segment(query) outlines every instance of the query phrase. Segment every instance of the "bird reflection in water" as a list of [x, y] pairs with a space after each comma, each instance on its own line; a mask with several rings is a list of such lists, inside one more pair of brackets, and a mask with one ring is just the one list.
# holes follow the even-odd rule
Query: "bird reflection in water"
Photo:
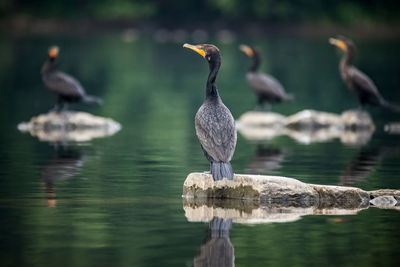
[[384, 157], [400, 153], [398, 147], [388, 147], [384, 147], [366, 148], [361, 148], [359, 152], [350, 162], [340, 177], [340, 185], [352, 185], [357, 183], [364, 182], [366, 177], [375, 170], [375, 167]]
[[230, 240], [230, 230], [232, 226], [232, 219], [225, 219], [214, 217], [209, 223], [209, 227], [207, 239], [203, 243], [200, 248], [200, 255], [194, 258], [194, 266], [203, 267], [203, 266], [212, 267], [223, 267], [234, 266], [234, 248]]
[[247, 166], [246, 173], [253, 174], [275, 174], [279, 173], [278, 169], [282, 167], [281, 163], [282, 163], [285, 157], [286, 151], [280, 148], [269, 146], [265, 147], [261, 144], [257, 144], [257, 149], [255, 155]]
[[61, 145], [56, 144], [54, 157], [42, 168], [40, 176], [40, 180], [44, 182], [46, 189], [46, 193], [47, 203], [48, 207], [55, 207], [56, 203], [55, 184], [56, 182], [73, 178], [78, 173], [82, 166], [84, 161], [84, 157], [81, 151], [67, 145]]

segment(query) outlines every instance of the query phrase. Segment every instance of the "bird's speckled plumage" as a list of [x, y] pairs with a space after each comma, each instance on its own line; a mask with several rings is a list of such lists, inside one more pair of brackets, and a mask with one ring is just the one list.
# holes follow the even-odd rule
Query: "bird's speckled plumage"
[[218, 162], [227, 162], [231, 161], [235, 149], [237, 136], [234, 119], [227, 107], [220, 100], [217, 105], [210, 101], [206, 100], [197, 112], [195, 119], [195, 127], [197, 136], [205, 153], [205, 154], [209, 161]]

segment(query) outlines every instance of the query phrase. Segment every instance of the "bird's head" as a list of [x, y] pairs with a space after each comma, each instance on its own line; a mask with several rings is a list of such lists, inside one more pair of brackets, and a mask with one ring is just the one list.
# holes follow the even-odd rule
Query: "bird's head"
[[53, 59], [57, 58], [59, 51], [59, 47], [57, 46], [51, 46], [48, 51], [48, 54], [50, 58], [51, 59], [55, 60]]
[[239, 46], [239, 49], [247, 55], [248, 57], [253, 58], [255, 56], [255, 52], [254, 49], [246, 45], [243, 44]]
[[329, 43], [337, 47], [341, 50], [347, 52], [353, 52], [355, 49], [354, 43], [349, 39], [343, 36], [339, 36], [336, 38], [329, 38]]
[[215, 46], [211, 44], [204, 44], [192, 45], [185, 43], [183, 46], [183, 47], [188, 48], [196, 52], [202, 56], [209, 62], [211, 62], [218, 58], [219, 60], [220, 54], [219, 49]]

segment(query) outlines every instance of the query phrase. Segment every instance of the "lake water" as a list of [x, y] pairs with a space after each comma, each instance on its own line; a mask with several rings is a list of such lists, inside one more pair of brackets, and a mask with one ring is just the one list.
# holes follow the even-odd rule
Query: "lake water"
[[[125, 42], [119, 34], [82, 37], [69, 36], [47, 37], [21, 37], [1, 36], [0, 41], [0, 122], [2, 127], [0, 133], [0, 210], [1, 238], [0, 261], [2, 266], [193, 266], [207, 262], [206, 250], [216, 242], [226, 250], [223, 255], [237, 266], [399, 266], [400, 233], [398, 229], [400, 224], [399, 211], [370, 208], [351, 216], [305, 216], [296, 221], [252, 225], [233, 223], [229, 232], [229, 219], [220, 240], [207, 232], [214, 226], [204, 222], [189, 222], [185, 215], [181, 196], [183, 182], [190, 172], [207, 170], [209, 166], [201, 150], [194, 131], [194, 116], [203, 100], [208, 67], [203, 58], [175, 43], [157, 43], [147, 35], [132, 43]], [[400, 188], [400, 135], [389, 134], [383, 130], [385, 123], [400, 121], [400, 115], [377, 108], [368, 108], [377, 128], [365, 145], [346, 145], [338, 138], [325, 142], [301, 143], [285, 135], [262, 141], [247, 140], [240, 133], [232, 165], [236, 173], [270, 174], [291, 177], [310, 183], [356, 186], [366, 190], [385, 188]], [[261, 48], [264, 60], [261, 67], [279, 79], [288, 91], [296, 96], [296, 101], [274, 106], [274, 111], [288, 115], [307, 108], [338, 113], [359, 106], [356, 98], [344, 87], [338, 72], [339, 53], [325, 39], [314, 39], [278, 37], [250, 39], [242, 37], [229, 44], [222, 44], [214, 39], [222, 52], [223, 62], [217, 81], [221, 97], [236, 118], [254, 108], [255, 100], [245, 81], [245, 73], [251, 61], [237, 49], [240, 43], [254, 44]], [[59, 68], [78, 78], [90, 94], [101, 96], [105, 103], [101, 106], [74, 105], [73, 108], [112, 118], [122, 124], [122, 130], [112, 136], [81, 143], [49, 144], [16, 129], [19, 122], [29, 120], [32, 116], [47, 112], [54, 104], [55, 98], [41, 84], [40, 69], [46, 57], [47, 48], [54, 43], [60, 46]], [[355, 40], [359, 49], [355, 64], [373, 78], [384, 97], [400, 104], [399, 40]]]

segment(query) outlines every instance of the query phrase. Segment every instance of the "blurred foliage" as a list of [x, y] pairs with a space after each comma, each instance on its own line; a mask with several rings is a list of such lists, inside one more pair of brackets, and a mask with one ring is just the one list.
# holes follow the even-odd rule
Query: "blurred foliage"
[[378, 0], [223, 0], [189, 1], [171, 0], [167, 1], [157, 0], [63, 0], [56, 1], [44, 0], [33, 1], [26, 0], [1, 0], [0, 5], [0, 16], [25, 15], [50, 18], [60, 17], [65, 18], [83, 18], [103, 20], [156, 20], [172, 22], [199, 21], [209, 20], [214, 21], [223, 19], [229, 21], [260, 21], [279, 22], [331, 22], [349, 24], [372, 22], [389, 23], [399, 21], [400, 2], [395, 0], [382, 1]]

